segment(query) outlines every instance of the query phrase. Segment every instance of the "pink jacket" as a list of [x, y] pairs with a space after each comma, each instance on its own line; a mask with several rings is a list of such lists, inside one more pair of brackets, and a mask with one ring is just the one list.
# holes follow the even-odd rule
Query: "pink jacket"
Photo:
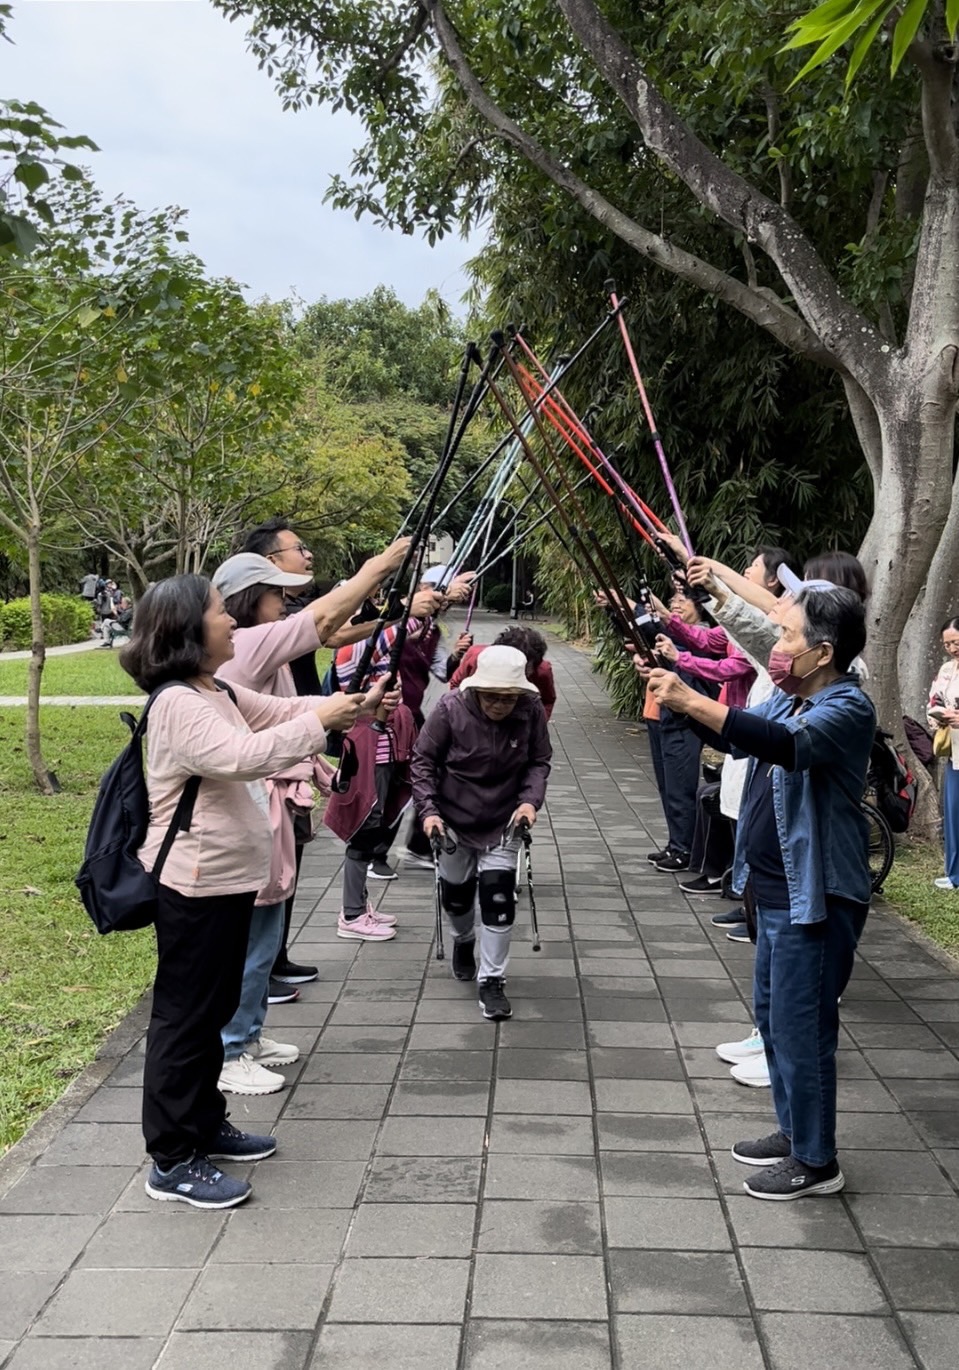
[[[320, 643], [312, 613], [305, 611], [273, 623], [237, 629], [234, 638], [235, 657], [218, 671], [219, 678], [244, 685], [261, 693], [286, 698], [297, 697], [289, 661], [317, 649]], [[333, 771], [322, 756], [315, 756], [278, 770], [267, 782], [274, 839], [269, 879], [257, 894], [256, 905], [266, 906], [284, 902], [295, 888], [296, 874], [293, 811], [308, 813], [314, 808], [313, 783], [328, 795]], [[321, 702], [321, 697], [303, 696], [304, 701], [314, 708]]]
[[749, 660], [732, 642], [722, 628], [709, 628], [699, 625], [689, 625], [673, 614], [666, 625], [669, 635], [677, 641], [686, 643], [687, 647], [696, 647], [711, 654], [708, 658], [699, 656], [688, 650], [679, 651], [675, 667], [700, 679], [721, 682], [720, 701], [729, 707], [744, 708], [749, 690], [756, 677], [756, 672]]
[[[345, 794], [332, 793], [324, 813], [323, 824], [344, 842], [349, 842], [372, 812], [376, 799], [375, 767], [378, 737], [371, 718], [361, 717], [347, 735], [356, 750], [357, 772]], [[392, 826], [411, 798], [410, 760], [416, 736], [416, 727], [412, 712], [405, 704], [400, 704], [390, 719], [395, 767], [388, 795], [385, 816], [385, 826]]]

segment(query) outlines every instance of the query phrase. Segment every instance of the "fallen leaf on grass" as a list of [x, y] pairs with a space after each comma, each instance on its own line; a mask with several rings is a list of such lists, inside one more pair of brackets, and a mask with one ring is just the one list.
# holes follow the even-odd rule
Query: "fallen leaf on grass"
[[94, 987], [87, 985], [78, 985], [74, 986], [65, 986], [61, 987], [63, 992], [70, 993], [91, 991]]
[[32, 896], [40, 896], [43, 892], [39, 889], [32, 886], [24, 886], [21, 892], [22, 894]]

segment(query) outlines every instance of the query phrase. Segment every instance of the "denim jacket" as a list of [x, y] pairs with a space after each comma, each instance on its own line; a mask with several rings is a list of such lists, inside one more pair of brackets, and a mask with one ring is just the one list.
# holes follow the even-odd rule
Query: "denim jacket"
[[[778, 689], [753, 712], [784, 725], [796, 735], [796, 770], [788, 771], [777, 765], [773, 772], [773, 803], [789, 894], [791, 923], [808, 925], [827, 918], [826, 896], [832, 895], [867, 904], [871, 898], [871, 883], [868, 854], [868, 822], [860, 807], [876, 725], [875, 708], [854, 677], [849, 675], [817, 692], [794, 714], [794, 699]], [[749, 874], [740, 833], [737, 838], [733, 877], [734, 888], [742, 891]], [[751, 757], [745, 785], [750, 785], [758, 762]]]

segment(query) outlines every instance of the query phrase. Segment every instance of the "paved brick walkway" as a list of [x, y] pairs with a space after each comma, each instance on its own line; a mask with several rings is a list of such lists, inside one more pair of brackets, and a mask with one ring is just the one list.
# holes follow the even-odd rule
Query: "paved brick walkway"
[[733, 1085], [711, 1047], [747, 1029], [751, 949], [729, 943], [708, 922], [711, 900], [688, 901], [643, 856], [663, 835], [643, 735], [613, 718], [584, 656], [553, 648], [561, 702], [555, 716], [556, 767], [534, 852], [544, 953], [533, 955], [524, 921], [509, 980], [516, 1018], [498, 1028], [481, 1021], [473, 993], [432, 960], [431, 877], [407, 872], [380, 896], [402, 921], [392, 945], [360, 948], [334, 938], [339, 849], [322, 835], [307, 858], [296, 952], [324, 969], [299, 1003], [271, 1011], [270, 1029], [304, 1051], [284, 1094], [232, 1105], [234, 1121], [252, 1128], [276, 1125], [280, 1156], [255, 1168], [255, 1199], [226, 1216], [147, 1201], [138, 1114], [142, 1016], [132, 1018], [70, 1095], [0, 1167], [0, 1364], [10, 1370], [454, 1370], [759, 1370], [906, 1370], [954, 1370], [959, 1360], [959, 977], [887, 916], [873, 916], [843, 1009], [840, 1110], [848, 1188], [842, 1197], [775, 1206], [746, 1198], [729, 1143], [770, 1129], [769, 1094]]

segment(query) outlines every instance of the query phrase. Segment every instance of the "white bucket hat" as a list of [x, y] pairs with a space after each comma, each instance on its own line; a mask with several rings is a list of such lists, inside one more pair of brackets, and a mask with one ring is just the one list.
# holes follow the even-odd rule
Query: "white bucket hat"
[[244, 590], [259, 584], [285, 588], [301, 588], [311, 583], [313, 579], [312, 574], [294, 574], [281, 571], [267, 558], [254, 553], [241, 553], [226, 559], [212, 575], [212, 583], [226, 599]]
[[538, 688], [526, 678], [527, 660], [525, 654], [515, 648], [503, 645], [487, 646], [479, 655], [475, 673], [465, 678], [460, 685], [460, 690], [475, 689], [505, 694], [539, 693]]
[[801, 580], [785, 563], [781, 563], [777, 570], [777, 578], [786, 592], [796, 598], [806, 591], [831, 591], [837, 588], [834, 583], [824, 579]]

